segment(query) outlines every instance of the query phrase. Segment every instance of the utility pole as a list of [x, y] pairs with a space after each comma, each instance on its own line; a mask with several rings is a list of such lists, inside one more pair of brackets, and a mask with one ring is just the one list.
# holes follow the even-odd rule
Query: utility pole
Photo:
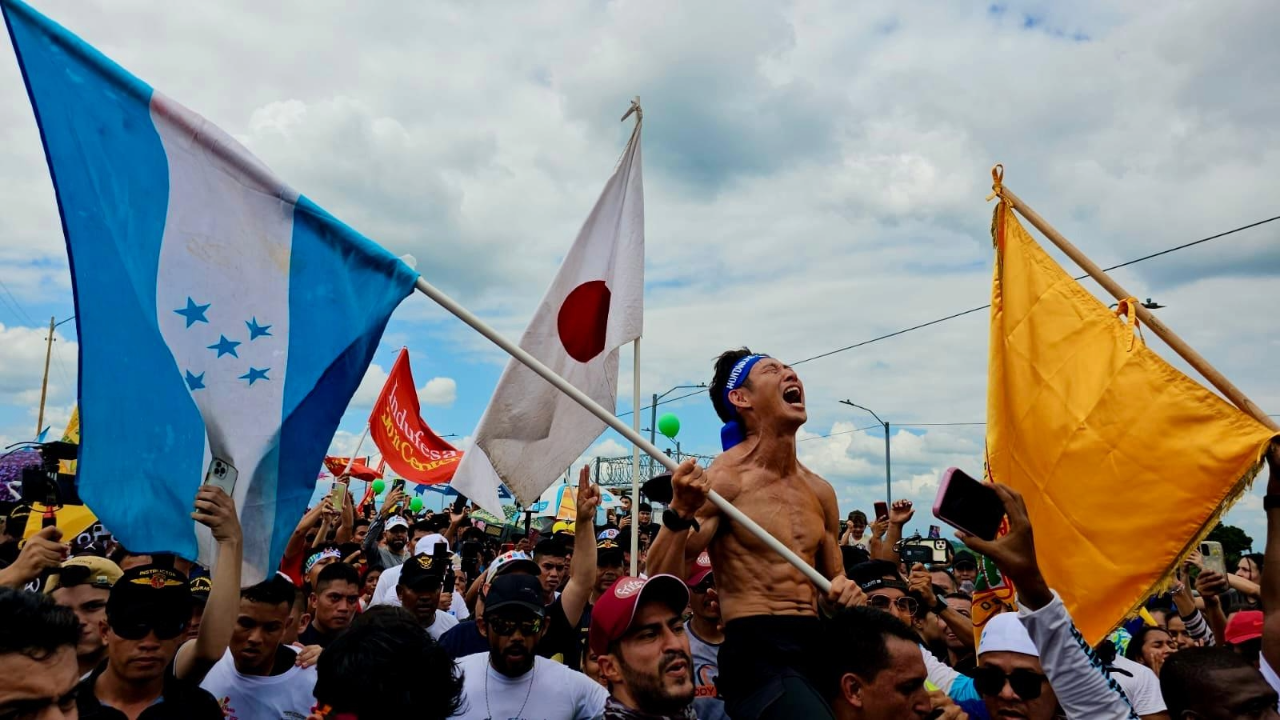
[[55, 340], [54, 331], [57, 327], [77, 317], [73, 315], [55, 324], [55, 317], [51, 316], [47, 340], [46, 354], [37, 424], [36, 433], [37, 439], [44, 428], [44, 414], [46, 403], [52, 344]]
[[50, 365], [52, 343], [54, 339], [55, 317], [51, 316], [50, 320], [47, 340], [46, 357], [43, 376], [40, 402], [36, 432], [36, 438], [38, 438], [44, 427], [44, 413], [47, 395], [47, 389]]
[[848, 399], [840, 401], [841, 403], [864, 410], [872, 415], [879, 422], [883, 425], [884, 431], [886, 466], [886, 503], [891, 506], [892, 504], [891, 489], [891, 468], [890, 445], [890, 423], [881, 419], [876, 413], [868, 408], [852, 402]]

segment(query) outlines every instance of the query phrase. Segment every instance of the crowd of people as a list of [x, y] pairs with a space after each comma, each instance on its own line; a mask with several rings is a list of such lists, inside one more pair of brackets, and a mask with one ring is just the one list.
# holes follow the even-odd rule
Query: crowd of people
[[[244, 719], [515, 718], [539, 719], [948, 718], [1278, 718], [1280, 681], [1271, 669], [1280, 658], [1280, 450], [1270, 450], [1265, 553], [1243, 555], [1230, 573], [1219, 573], [1193, 552], [1174, 585], [1096, 647], [1087, 646], [1060, 598], [1039, 571], [1032, 523], [1019, 493], [997, 483], [1009, 532], [991, 541], [960, 533], [960, 546], [939, 562], [918, 562], [904, 534], [916, 511], [908, 500], [841, 518], [833, 490], [796, 460], [795, 432], [805, 420], [803, 386], [791, 367], [744, 349], [721, 356], [712, 384], [712, 400], [726, 427], [725, 451], [708, 469], [686, 460], [671, 477], [672, 497], [659, 516], [644, 498], [622, 498], [622, 508], [599, 514], [602, 494], [583, 467], [576, 488], [576, 518], [542, 533], [495, 536], [473, 523], [465, 506], [415, 513], [398, 487], [379, 506], [330, 495], [301, 517], [276, 572], [260, 582], [242, 582], [242, 534], [233, 500], [214, 486], [200, 488], [191, 518], [209, 529], [219, 548], [212, 573], [178, 556], [137, 554], [117, 545], [68, 546], [54, 526], [23, 540], [24, 510], [12, 509], [0, 546], [0, 718]], [[713, 489], [821, 572], [832, 586], [824, 592], [706, 498]], [[982, 558], [1016, 588], [1016, 604], [995, 603], [975, 630], [973, 593]]]

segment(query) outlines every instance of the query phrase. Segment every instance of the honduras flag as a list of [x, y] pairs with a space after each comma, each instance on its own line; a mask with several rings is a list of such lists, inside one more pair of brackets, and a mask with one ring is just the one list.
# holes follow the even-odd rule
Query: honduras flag
[[214, 457], [239, 471], [234, 493], [244, 532], [244, 582], [256, 582], [272, 573], [307, 502], [331, 437], [375, 350], [391, 312], [412, 289], [416, 274], [406, 265], [282, 183], [238, 142], [199, 116], [145, 84], [75, 36], [18, 0], [0, 2], [41, 132], [61, 215], [73, 279], [80, 344], [80, 410], [83, 428], [79, 467], [80, 494], [86, 503], [129, 550], [141, 553], [168, 551], [211, 565], [216, 550], [207, 529], [190, 520], [193, 499]]

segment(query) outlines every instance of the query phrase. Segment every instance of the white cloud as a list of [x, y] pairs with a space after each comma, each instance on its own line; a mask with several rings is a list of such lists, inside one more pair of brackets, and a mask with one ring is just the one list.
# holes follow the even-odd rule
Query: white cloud
[[418, 397], [421, 404], [431, 406], [440, 406], [447, 407], [453, 404], [457, 396], [457, 384], [453, 378], [445, 377], [434, 377], [418, 390]]
[[388, 378], [388, 373], [379, 363], [371, 363], [361, 381], [350, 403], [348, 408], [371, 408], [377, 400]]

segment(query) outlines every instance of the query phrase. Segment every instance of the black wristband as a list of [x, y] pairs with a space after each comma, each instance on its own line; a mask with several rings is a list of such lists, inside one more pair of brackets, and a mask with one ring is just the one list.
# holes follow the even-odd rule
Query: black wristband
[[1280, 494], [1266, 494], [1263, 499], [1263, 503], [1264, 511], [1269, 511], [1275, 509], [1280, 508]]
[[936, 602], [932, 610], [935, 614], [940, 615], [947, 610], [951, 608], [942, 597], [936, 597]]
[[666, 508], [662, 514], [663, 525], [667, 528], [674, 531], [684, 531], [692, 528], [696, 532], [700, 530], [699, 524], [695, 518], [684, 519], [672, 509]]

